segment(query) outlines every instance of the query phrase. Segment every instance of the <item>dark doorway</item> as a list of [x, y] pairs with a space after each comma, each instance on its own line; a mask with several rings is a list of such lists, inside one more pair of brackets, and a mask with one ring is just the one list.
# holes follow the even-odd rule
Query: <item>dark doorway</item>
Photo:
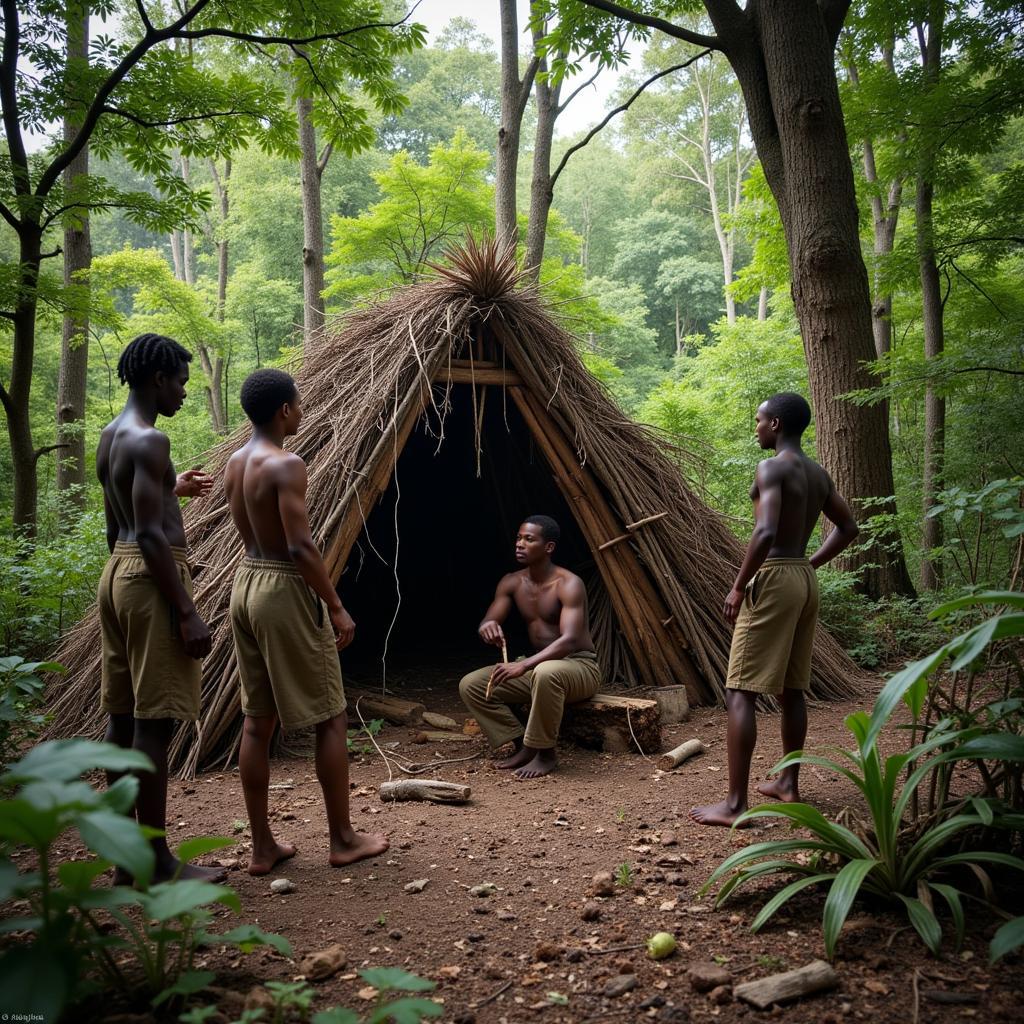
[[[346, 676], [361, 684], [380, 684], [386, 649], [387, 678], [406, 676], [420, 665], [463, 665], [462, 672], [493, 659], [494, 654], [475, 633], [502, 574], [515, 570], [513, 551], [516, 528], [530, 513], [552, 515], [563, 529], [554, 560], [580, 575], [590, 587], [596, 571], [591, 554], [541, 452], [535, 448], [527, 425], [501, 387], [489, 387], [483, 405], [478, 477], [475, 419], [480, 415], [480, 390], [475, 410], [471, 385], [458, 384], [451, 387], [449, 407], [441, 420], [433, 409], [422, 417], [399, 456], [397, 470], [353, 548], [338, 589], [357, 624], [356, 640], [342, 655]], [[524, 631], [513, 613], [507, 628], [510, 658], [529, 652]]]

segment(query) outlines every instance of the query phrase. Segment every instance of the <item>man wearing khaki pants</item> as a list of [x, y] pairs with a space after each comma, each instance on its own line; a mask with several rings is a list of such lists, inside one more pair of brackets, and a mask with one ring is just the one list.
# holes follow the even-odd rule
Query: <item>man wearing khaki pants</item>
[[[524, 620], [535, 653], [521, 660], [486, 666], [465, 676], [460, 682], [460, 696], [479, 723], [494, 750], [510, 741], [516, 745], [514, 754], [496, 766], [511, 770], [518, 779], [531, 779], [546, 775], [557, 767], [555, 746], [564, 706], [588, 699], [600, 690], [601, 673], [587, 619], [586, 591], [582, 579], [550, 560], [561, 533], [557, 523], [546, 515], [529, 516], [518, 528], [515, 550], [516, 562], [524, 568], [503, 577], [478, 631], [484, 642], [503, 648], [506, 642], [501, 626], [514, 605]], [[525, 730], [509, 706], [513, 704], [530, 704], [530, 712]]]

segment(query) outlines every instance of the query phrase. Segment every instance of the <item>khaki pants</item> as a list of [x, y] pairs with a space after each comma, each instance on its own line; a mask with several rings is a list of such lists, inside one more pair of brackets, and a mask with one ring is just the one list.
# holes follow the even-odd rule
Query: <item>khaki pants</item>
[[762, 694], [779, 695], [786, 689], [809, 690], [814, 633], [819, 603], [818, 587], [815, 571], [807, 559], [772, 558], [765, 561], [746, 588], [733, 634], [726, 687]]
[[[102, 645], [101, 708], [111, 714], [131, 714], [138, 719], [163, 719], [195, 720], [199, 717], [202, 663], [186, 654], [180, 635], [176, 612], [154, 581], [137, 543], [117, 541], [102, 574], [97, 593]], [[192, 582], [184, 548], [171, 547], [185, 592], [192, 597]]]
[[346, 706], [338, 654], [327, 609], [321, 599], [306, 583], [293, 563], [245, 557], [236, 571], [230, 602], [230, 618], [242, 691], [241, 702], [243, 714], [257, 718], [277, 714], [282, 728], [286, 732], [314, 725], [340, 715]]
[[[602, 674], [594, 652], [579, 652], [564, 659], [545, 661], [522, 676], [493, 686], [490, 699], [485, 696], [493, 664], [467, 674], [460, 682], [460, 696], [481, 727], [493, 749], [522, 736], [525, 745], [534, 749], [547, 749], [555, 746], [564, 706], [589, 699], [599, 691]], [[530, 711], [525, 731], [510, 708], [510, 704], [530, 704]]]

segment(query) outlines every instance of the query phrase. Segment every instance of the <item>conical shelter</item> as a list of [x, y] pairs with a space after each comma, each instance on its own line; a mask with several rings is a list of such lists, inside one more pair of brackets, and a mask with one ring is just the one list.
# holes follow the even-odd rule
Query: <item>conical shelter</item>
[[[530, 514], [554, 514], [564, 529], [556, 560], [580, 574], [589, 586], [591, 623], [606, 678], [620, 686], [685, 684], [691, 705], [721, 701], [731, 633], [720, 612], [740, 560], [741, 548], [721, 519], [686, 486], [681, 469], [685, 454], [649, 429], [628, 419], [581, 362], [574, 342], [531, 287], [522, 287], [513, 255], [470, 242], [450, 254], [437, 276], [348, 315], [307, 349], [297, 380], [306, 412], [300, 432], [290, 443], [308, 465], [310, 523], [344, 601], [357, 621], [357, 639], [342, 662], [413, 655], [423, 663], [457, 651], [465, 672], [490, 658], [474, 631], [501, 574], [511, 568], [512, 541], [517, 525]], [[204, 666], [202, 718], [197, 729], [181, 728], [171, 754], [175, 768], [187, 773], [234, 755], [241, 726], [239, 691], [228, 613], [233, 574], [243, 551], [227, 510], [222, 469], [248, 432], [241, 430], [209, 452], [206, 468], [216, 480], [212, 494], [184, 511], [199, 610], [213, 631], [213, 649]], [[69, 668], [52, 699], [52, 735], [97, 735], [104, 727], [99, 706], [100, 661], [98, 619], [93, 608], [65, 641], [56, 657]], [[820, 629], [814, 652], [812, 689], [818, 697], [847, 697], [857, 691], [857, 669], [836, 642]]]

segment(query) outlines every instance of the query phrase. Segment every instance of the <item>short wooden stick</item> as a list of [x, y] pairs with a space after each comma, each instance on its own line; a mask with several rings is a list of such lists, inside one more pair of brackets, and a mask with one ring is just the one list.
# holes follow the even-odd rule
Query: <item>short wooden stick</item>
[[379, 787], [379, 796], [382, 801], [426, 801], [438, 803], [464, 803], [470, 798], [471, 790], [469, 786], [436, 780], [402, 779], [381, 783]]
[[821, 960], [815, 960], [797, 969], [734, 986], [733, 997], [748, 1002], [760, 1009], [766, 1009], [776, 1003], [781, 1003], [839, 985], [839, 976], [829, 964]]
[[660, 756], [658, 763], [659, 769], [668, 770], [676, 767], [692, 756], [705, 752], [706, 748], [703, 742], [698, 739], [690, 739]]

